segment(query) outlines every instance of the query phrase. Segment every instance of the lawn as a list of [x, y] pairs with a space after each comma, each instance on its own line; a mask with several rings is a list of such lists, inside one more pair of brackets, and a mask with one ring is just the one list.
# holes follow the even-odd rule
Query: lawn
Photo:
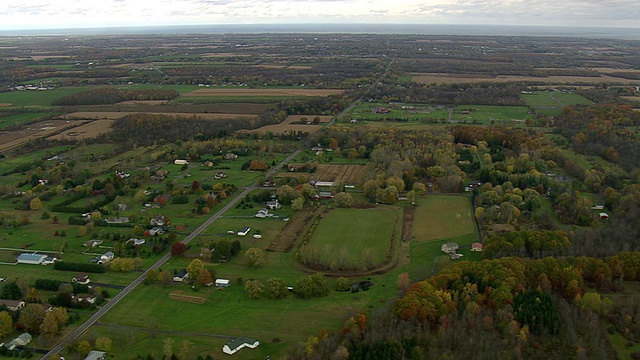
[[344, 267], [351, 268], [361, 267], [367, 261], [364, 257], [364, 253], [374, 251], [368, 255], [374, 257], [367, 262], [374, 264], [379, 264], [383, 262], [391, 246], [396, 231], [401, 225], [399, 208], [380, 206], [372, 209], [339, 209], [331, 210], [320, 222], [314, 232], [308, 246], [314, 246], [325, 251], [329, 255], [338, 256], [346, 248]]
[[463, 196], [432, 195], [427, 197], [419, 203], [415, 213], [413, 229], [415, 240], [420, 241], [428, 241], [449, 238], [476, 233], [470, 201], [469, 197]]

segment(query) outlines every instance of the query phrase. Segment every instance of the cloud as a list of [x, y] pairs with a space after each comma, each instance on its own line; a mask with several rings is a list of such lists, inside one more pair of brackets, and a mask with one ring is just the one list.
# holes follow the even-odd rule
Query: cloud
[[482, 24], [555, 25], [584, 26], [640, 26], [637, 21], [640, 16], [640, 6], [636, 0], [484, 0], [85, 0], [81, 1], [38, 0], [3, 0], [0, 4], [0, 29], [29, 28], [35, 23], [45, 26], [54, 27], [134, 25], [250, 23], [260, 23], [351, 22]]

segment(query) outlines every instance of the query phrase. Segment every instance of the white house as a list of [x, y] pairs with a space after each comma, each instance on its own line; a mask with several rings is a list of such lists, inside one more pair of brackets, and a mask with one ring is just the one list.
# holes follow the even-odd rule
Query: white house
[[98, 264], [102, 264], [110, 261], [114, 259], [115, 255], [113, 252], [109, 251], [102, 255], [101, 254], [99, 261], [98, 259]]
[[18, 263], [29, 264], [33, 264], [38, 265], [43, 263], [47, 257], [47, 255], [34, 253], [23, 253], [18, 256], [17, 261]]
[[181, 282], [189, 277], [188, 273], [186, 269], [183, 269], [174, 275], [173, 280], [173, 281], [177, 282]]
[[244, 227], [236, 233], [239, 236], [243, 236], [247, 235], [250, 230], [250, 227], [246, 226]]
[[13, 350], [17, 347], [23, 347], [27, 345], [31, 342], [32, 338], [32, 336], [28, 333], [23, 333], [8, 343], [6, 346], [8, 350]]
[[71, 281], [79, 284], [83, 284], [85, 285], [89, 283], [90, 281], [88, 274], [84, 273], [80, 273], [71, 279]]
[[93, 350], [88, 353], [84, 360], [102, 360], [106, 359], [106, 352]]
[[260, 218], [265, 218], [271, 216], [266, 208], [262, 208], [264, 209], [260, 209], [255, 215], [255, 217]]
[[281, 208], [282, 206], [278, 201], [277, 199], [273, 201], [270, 201], [266, 202], [266, 206], [271, 210], [277, 210]]
[[215, 284], [216, 287], [227, 287], [231, 286], [231, 284], [230, 280], [226, 279], [225, 279], [219, 278], [221, 279], [216, 279]]
[[252, 339], [243, 337], [239, 337], [230, 341], [223, 346], [223, 352], [227, 354], [231, 355], [235, 353], [239, 350], [245, 347], [251, 348], [251, 349], [255, 348], [259, 345], [259, 341]]

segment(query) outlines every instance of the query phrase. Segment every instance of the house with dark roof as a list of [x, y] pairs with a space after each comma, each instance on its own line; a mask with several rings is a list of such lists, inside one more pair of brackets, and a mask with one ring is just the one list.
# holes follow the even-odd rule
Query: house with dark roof
[[247, 235], [250, 230], [250, 227], [246, 226], [243, 227], [243, 228], [236, 233], [236, 235], [241, 236], [243, 236]]
[[189, 275], [186, 269], [182, 269], [174, 275], [173, 280], [173, 281], [177, 282], [181, 282], [187, 279]]
[[0, 299], [0, 305], [6, 305], [9, 310], [13, 312], [17, 311], [21, 309], [26, 305], [24, 301], [20, 300], [16, 300]]

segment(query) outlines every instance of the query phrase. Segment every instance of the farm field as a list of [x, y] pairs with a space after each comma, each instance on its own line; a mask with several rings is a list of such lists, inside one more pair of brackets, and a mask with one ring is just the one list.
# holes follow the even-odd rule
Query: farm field
[[293, 88], [264, 88], [260, 89], [236, 88], [218, 88], [214, 89], [209, 88], [205, 89], [200, 89], [185, 94], [183, 95], [191, 97], [196, 96], [215, 96], [238, 97], [272, 96], [327, 96], [341, 94], [345, 90], [333, 89], [315, 89]]
[[467, 235], [476, 233], [470, 201], [469, 197], [461, 196], [432, 195], [427, 197], [421, 201], [416, 209], [414, 219], [413, 232], [415, 240], [421, 242]]
[[0, 135], [0, 151], [5, 151], [21, 145], [31, 140], [38, 138], [46, 137], [63, 130], [72, 127], [84, 124], [84, 121], [76, 120], [48, 120], [32, 124], [24, 129], [19, 130], [6, 133]]
[[68, 140], [79, 139], [94, 138], [103, 133], [109, 132], [111, 127], [113, 123], [113, 120], [104, 119], [100, 119], [79, 126], [72, 129], [68, 131], [64, 131], [56, 135], [47, 138], [47, 140]]
[[314, 247], [322, 254], [329, 257], [326, 262], [336, 261], [339, 268], [354, 268], [365, 269], [384, 262], [391, 247], [400, 223], [401, 216], [398, 208], [380, 206], [369, 209], [338, 209], [332, 210], [322, 217], [309, 242], [303, 246], [302, 252], [308, 247]]
[[[205, 120], [214, 120], [234, 118], [254, 118], [258, 115], [252, 114], [217, 114], [208, 113], [210, 114], [192, 113], [181, 113], [167, 112], [155, 113], [149, 112], [149, 114], [170, 116], [175, 117], [187, 117], [191, 118], [196, 117]], [[70, 119], [75, 119], [79, 118], [84, 119], [118, 119], [131, 114], [142, 113], [138, 111], [126, 112], [76, 112], [64, 115], [63, 118]]]
[[425, 84], [481, 83], [486, 82], [492, 83], [521, 82], [568, 85], [569, 84], [589, 84], [598, 83], [621, 84], [640, 84], [640, 80], [632, 80], [605, 75], [604, 74], [598, 77], [580, 76], [550, 76], [542, 77], [530, 76], [502, 75], [494, 76], [474, 74], [458, 74], [436, 73], [409, 73], [413, 81]]
[[521, 98], [529, 107], [546, 115], [559, 115], [566, 106], [571, 105], [588, 105], [593, 103], [593, 102], [575, 93], [570, 93], [554, 91], [547, 91], [543, 92], [537, 92], [533, 94], [521, 94]]
[[364, 176], [367, 169], [365, 165], [353, 165], [349, 164], [343, 165], [319, 164], [317, 171], [310, 175], [312, 181], [341, 181], [345, 184], [359, 184], [363, 182]]
[[[523, 106], [499, 106], [477, 105], [460, 105], [450, 108], [440, 105], [418, 104], [409, 103], [401, 104], [367, 103], [356, 106], [351, 114], [357, 125], [363, 121], [371, 122], [373, 126], [377, 126], [376, 122], [391, 123], [400, 127], [414, 125], [418, 123], [460, 123], [487, 124], [494, 122], [509, 122], [513, 125], [517, 125], [532, 117], [528, 108]], [[385, 108], [385, 113], [376, 113], [374, 109]]]
[[[259, 128], [250, 130], [242, 130], [238, 133], [248, 133], [265, 134], [269, 132], [273, 134], [294, 133], [300, 132], [305, 133], [314, 133], [323, 127], [320, 124], [329, 122], [334, 117], [330, 116], [302, 115], [290, 115], [285, 120], [278, 124], [263, 126]], [[305, 118], [308, 122], [312, 122], [315, 117], [320, 118], [319, 124], [318, 125], [314, 124], [301, 123]]]
[[48, 113], [42, 112], [28, 112], [26, 113], [18, 114], [0, 117], [0, 129], [32, 121], [38, 118], [48, 115]]

